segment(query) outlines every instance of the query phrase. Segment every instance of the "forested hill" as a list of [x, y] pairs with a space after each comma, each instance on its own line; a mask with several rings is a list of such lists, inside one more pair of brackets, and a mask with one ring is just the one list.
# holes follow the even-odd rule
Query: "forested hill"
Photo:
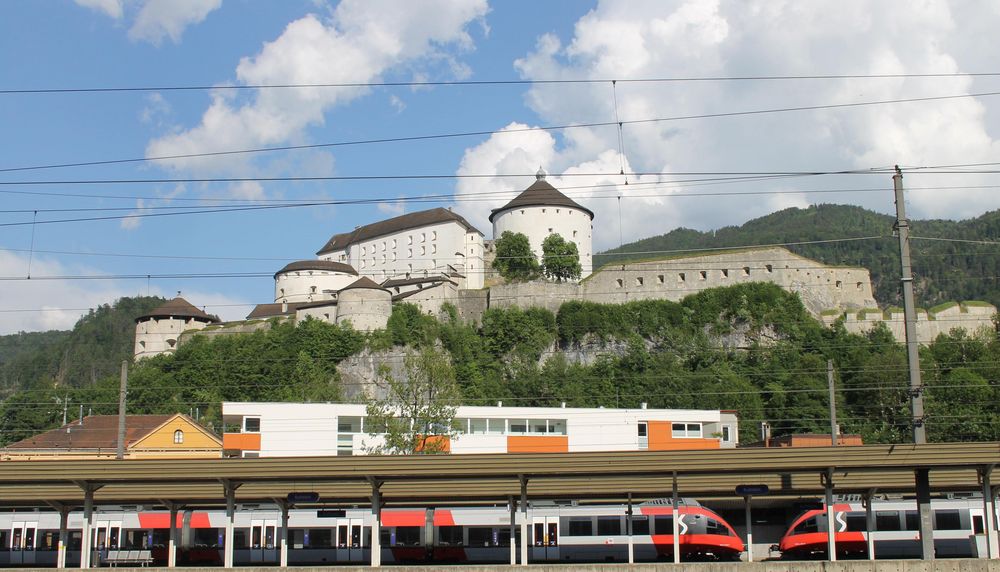
[[[824, 204], [803, 209], [791, 208], [749, 221], [741, 226], [732, 226], [706, 232], [680, 228], [666, 234], [637, 241], [595, 256], [598, 266], [626, 259], [644, 259], [685, 254], [676, 251], [836, 240], [841, 242], [791, 245], [787, 248], [798, 254], [832, 265], [862, 266], [870, 270], [876, 299], [882, 307], [901, 306], [900, 271], [898, 239], [893, 236], [894, 217], [867, 210], [856, 206]], [[935, 220], [911, 220], [911, 246], [917, 305], [927, 307], [953, 300], [982, 300], [1000, 306], [1000, 252], [995, 245], [953, 241], [995, 241], [1000, 235], [1000, 211], [992, 211], [977, 218], [961, 221]], [[860, 237], [880, 237], [867, 240], [841, 240]]]
[[157, 297], [122, 298], [111, 305], [106, 304], [91, 310], [77, 322], [71, 331], [55, 331], [6, 335], [0, 338], [0, 399], [18, 389], [36, 389], [61, 387], [72, 388], [89, 386], [95, 381], [119, 371], [121, 360], [132, 358], [136, 317], [147, 313], [165, 301]]

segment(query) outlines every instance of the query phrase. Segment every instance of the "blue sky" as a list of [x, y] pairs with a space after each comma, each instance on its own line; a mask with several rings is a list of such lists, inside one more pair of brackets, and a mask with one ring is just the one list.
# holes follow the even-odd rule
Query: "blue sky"
[[[1000, 162], [1000, 96], [971, 96], [1000, 91], [997, 61], [1000, 7], [983, 2], [740, 2], [619, 0], [567, 2], [425, 0], [421, 2], [289, 0], [11, 0], [0, 6], [0, 90], [361, 83], [370, 87], [0, 94], [0, 277], [33, 279], [2, 281], [0, 333], [70, 327], [82, 310], [131, 294], [184, 295], [189, 301], [232, 320], [274, 296], [270, 277], [191, 277], [200, 274], [272, 273], [289, 261], [311, 257], [330, 235], [389, 216], [436, 206], [452, 206], [490, 236], [487, 213], [530, 183], [538, 165], [548, 169], [552, 182], [595, 212], [596, 250], [685, 226], [705, 230], [742, 222], [782, 208], [828, 202], [856, 204], [891, 213], [891, 182], [887, 173], [720, 182], [680, 173], [790, 172], [881, 169], [899, 163], [906, 169], [911, 217], [967, 218], [1000, 207], [992, 173], [922, 173], [920, 167]], [[203, 158], [27, 170], [23, 167], [468, 132], [484, 135]], [[311, 200], [367, 200], [362, 204], [55, 223], [43, 221], [170, 212], [181, 207], [253, 206]], [[143, 182], [151, 180], [290, 177], [388, 177], [368, 180], [201, 182]], [[381, 86], [385, 82], [536, 81], [503, 85]], [[769, 80], [703, 80], [707, 78], [816, 75], [853, 77]], [[680, 119], [686, 117], [845, 104], [849, 107]], [[547, 131], [539, 127], [613, 122], [623, 120], [621, 138], [613, 125]], [[152, 276], [134, 279], [51, 280], [54, 276]], [[878, 105], [872, 102], [961, 96]], [[544, 80], [592, 80], [588, 83], [548, 83]], [[129, 179], [127, 184], [84, 182]], [[635, 81], [687, 77], [689, 81]]]

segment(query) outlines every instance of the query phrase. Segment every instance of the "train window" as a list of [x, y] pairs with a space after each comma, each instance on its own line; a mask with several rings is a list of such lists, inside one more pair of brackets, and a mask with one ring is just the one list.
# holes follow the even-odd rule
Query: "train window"
[[915, 531], [919, 530], [919, 516], [917, 511], [909, 511], [909, 510], [905, 512], [905, 530], [911, 531]]
[[313, 548], [328, 548], [333, 546], [333, 529], [324, 529], [310, 529], [308, 532], [308, 547]]
[[439, 535], [441, 545], [460, 546], [464, 543], [463, 542], [464, 531], [462, 526], [441, 526], [439, 529]]
[[234, 530], [234, 543], [233, 541], [234, 548], [249, 548], [249, 535], [250, 529], [246, 528], [240, 528]]
[[984, 534], [984, 520], [982, 515], [972, 515], [973, 526], [973, 530], [974, 534]]
[[876, 511], [876, 531], [901, 531], [898, 511], [896, 511]]
[[414, 546], [418, 546], [420, 543], [420, 534], [422, 527], [416, 526], [405, 526], [401, 527], [396, 527], [395, 541], [395, 545]]
[[846, 518], [846, 530], [854, 532], [859, 531], [866, 531], [867, 527], [866, 518], [864, 514], [847, 513]]
[[494, 529], [490, 527], [469, 527], [468, 532], [468, 538], [469, 546], [478, 547], [493, 546], [497, 539], [494, 535]]
[[814, 533], [818, 531], [818, 520], [816, 516], [813, 516], [803, 521], [796, 525], [793, 531], [793, 534], [801, 534]]
[[658, 535], [673, 534], [673, 516], [653, 516], [654, 533]]
[[706, 533], [714, 535], [731, 536], [730, 529], [715, 519], [709, 518], [706, 521]]
[[244, 433], [256, 433], [260, 432], [260, 417], [245, 417], [244, 420]]
[[593, 536], [593, 529], [592, 520], [588, 517], [578, 518], [570, 518], [568, 525], [568, 536]]
[[934, 512], [934, 522], [933, 526], [935, 530], [962, 530], [961, 518], [958, 510], [939, 510]]
[[599, 536], [618, 535], [622, 534], [621, 527], [621, 519], [617, 516], [599, 516], [597, 519], [597, 532]]
[[640, 519], [633, 518], [632, 525], [632, 535], [649, 535], [650, 531], [649, 526], [649, 522], [648, 518], [644, 518]]

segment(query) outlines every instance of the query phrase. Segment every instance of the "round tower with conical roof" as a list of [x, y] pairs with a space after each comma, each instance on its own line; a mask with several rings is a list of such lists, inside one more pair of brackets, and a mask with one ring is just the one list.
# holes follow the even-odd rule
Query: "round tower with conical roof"
[[536, 175], [536, 181], [503, 207], [493, 210], [489, 218], [493, 226], [494, 241], [507, 231], [526, 235], [536, 256], [541, 260], [543, 240], [552, 234], [559, 234], [563, 239], [576, 243], [579, 252], [582, 278], [591, 274], [593, 269], [592, 252], [592, 234], [594, 213], [566, 196], [546, 181], [546, 172], [540, 168]]
[[392, 311], [391, 293], [367, 277], [362, 277], [339, 292], [337, 306], [336, 323], [341, 324], [348, 321], [356, 331], [369, 331], [385, 328]]
[[275, 273], [275, 303], [306, 303], [332, 299], [335, 293], [358, 279], [358, 272], [348, 264], [327, 260], [296, 260]]
[[135, 360], [175, 351], [181, 334], [186, 331], [202, 329], [211, 324], [220, 322], [218, 317], [207, 313], [197, 308], [179, 296], [156, 308], [149, 313], [136, 319], [136, 328], [134, 352]]

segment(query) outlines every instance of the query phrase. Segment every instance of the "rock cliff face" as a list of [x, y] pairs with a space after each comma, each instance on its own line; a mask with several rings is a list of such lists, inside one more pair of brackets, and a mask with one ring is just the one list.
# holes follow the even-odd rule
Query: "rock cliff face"
[[389, 374], [396, 378], [405, 377], [404, 356], [405, 352], [403, 348], [395, 347], [387, 350], [371, 351], [367, 349], [344, 360], [336, 366], [341, 378], [344, 400], [348, 402], [354, 402], [366, 395], [382, 398], [386, 397], [383, 391], [376, 382], [380, 377], [380, 369], [386, 368]]

